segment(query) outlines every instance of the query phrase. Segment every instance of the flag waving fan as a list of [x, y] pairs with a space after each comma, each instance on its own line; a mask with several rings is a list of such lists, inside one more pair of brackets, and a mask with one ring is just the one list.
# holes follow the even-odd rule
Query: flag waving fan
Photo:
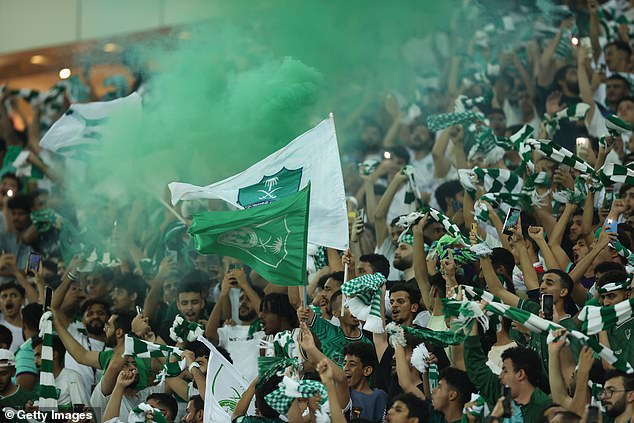
[[311, 183], [310, 206], [312, 211], [309, 222], [308, 241], [314, 244], [341, 250], [348, 249], [348, 225], [344, 185], [333, 118], [331, 117], [297, 138], [286, 146], [240, 173], [219, 182], [203, 187], [177, 182], [169, 183], [173, 205], [181, 200], [204, 199], [221, 199], [239, 208], [250, 208], [277, 202], [296, 193]]

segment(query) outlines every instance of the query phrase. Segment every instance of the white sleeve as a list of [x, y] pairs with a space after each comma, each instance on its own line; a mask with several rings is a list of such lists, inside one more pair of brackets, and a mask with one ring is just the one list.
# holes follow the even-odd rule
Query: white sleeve
[[104, 410], [108, 402], [109, 397], [104, 396], [101, 389], [101, 380], [95, 387], [92, 393], [90, 400], [90, 404], [92, 408], [97, 409]]
[[69, 387], [69, 391], [72, 405], [81, 404], [87, 405], [90, 403], [90, 399], [87, 394], [88, 391], [84, 385], [83, 380], [79, 374], [73, 371], [71, 376], [68, 381]]
[[227, 328], [225, 327], [220, 327], [217, 329], [218, 337], [218, 344], [224, 348], [226, 349], [227, 348], [228, 338]]

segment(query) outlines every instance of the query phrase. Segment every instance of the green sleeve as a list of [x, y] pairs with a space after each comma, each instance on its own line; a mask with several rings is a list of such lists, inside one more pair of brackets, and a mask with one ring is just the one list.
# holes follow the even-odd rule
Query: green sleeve
[[328, 322], [320, 316], [315, 315], [315, 317], [311, 325], [311, 328], [315, 335], [322, 341], [331, 339], [335, 336], [338, 328]]
[[469, 378], [489, 405], [491, 410], [500, 396], [501, 388], [498, 376], [494, 374], [486, 364], [487, 358], [483, 352], [479, 336], [469, 336], [464, 343], [464, 360], [466, 365], [467, 373]]
[[519, 300], [518, 307], [521, 309], [537, 315], [538, 316], [539, 316], [540, 310], [540, 305], [537, 303], [531, 300], [527, 299]]
[[105, 371], [113, 355], [113, 350], [105, 350], [107, 351], [103, 351], [99, 352], [99, 356], [98, 358], [101, 369]]

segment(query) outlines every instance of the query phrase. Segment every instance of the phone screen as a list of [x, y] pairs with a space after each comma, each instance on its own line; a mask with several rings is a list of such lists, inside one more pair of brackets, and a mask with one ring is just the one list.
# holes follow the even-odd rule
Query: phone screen
[[29, 273], [36, 274], [39, 269], [41, 261], [41, 255], [33, 253], [30, 253], [28, 259], [27, 269], [26, 269], [28, 274]]
[[552, 321], [553, 317], [553, 307], [554, 303], [553, 296], [549, 294], [543, 294], [542, 297], [542, 310], [544, 314], [544, 318]]
[[603, 204], [603, 208], [608, 210], [611, 208], [614, 198], [614, 192], [611, 190], [606, 190], [605, 192]]
[[503, 404], [503, 417], [511, 417], [512, 413], [511, 404], [511, 391], [509, 387], [503, 385], [502, 388], [502, 396], [504, 397]]
[[52, 295], [53, 291], [52, 288], [51, 288], [47, 286], [45, 289], [45, 298], [44, 309], [45, 311], [50, 308], [52, 299]]
[[510, 229], [515, 227], [518, 223], [521, 211], [519, 208], [512, 207], [509, 210], [506, 217], [503, 228], [503, 233], [507, 235], [513, 235]]

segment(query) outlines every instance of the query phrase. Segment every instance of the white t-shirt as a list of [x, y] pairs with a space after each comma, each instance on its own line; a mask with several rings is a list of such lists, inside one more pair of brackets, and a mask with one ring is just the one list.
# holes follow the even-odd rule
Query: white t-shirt
[[509, 348], [516, 347], [517, 345], [515, 341], [513, 341], [507, 344], [498, 346], [492, 346], [488, 354], [487, 366], [497, 375], [501, 374], [503, 361], [501, 357], [502, 353]]
[[[79, 363], [66, 351], [65, 360], [65, 367], [78, 373], [87, 389], [91, 389], [101, 378], [102, 370], [93, 368]], [[86, 334], [84, 326], [81, 322], [76, 321], [71, 323], [68, 328], [68, 331], [75, 340], [83, 346], [86, 350], [99, 352], [105, 350], [105, 343], [90, 337]]]
[[[444, 315], [435, 316], [437, 315], [431, 315], [426, 328], [436, 331], [448, 331], [449, 329], [446, 324]], [[451, 347], [444, 348], [447, 357], [453, 364], [451, 351]]]
[[[124, 419], [127, 419], [130, 411], [142, 402], [145, 402], [148, 396], [154, 393], [165, 393], [164, 382], [162, 382], [156, 385], [148, 387], [140, 391], [135, 391], [134, 396], [123, 396], [121, 403], [119, 416]], [[107, 404], [110, 399], [110, 395], [104, 396], [101, 390], [101, 382], [99, 382], [93, 391], [90, 400], [90, 405], [95, 409], [97, 421], [101, 423], [103, 412]]]
[[236, 325], [234, 326], [225, 326], [218, 328], [219, 344], [228, 351], [233, 361], [235, 367], [248, 382], [254, 380], [258, 373], [258, 367], [259, 347], [260, 341], [265, 335], [263, 331], [259, 331], [248, 337], [249, 326], [245, 325]]
[[55, 379], [55, 383], [56, 387], [59, 391], [59, 395], [58, 404], [60, 407], [69, 406], [80, 404], [86, 405], [90, 405], [90, 399], [88, 395], [89, 388], [84, 385], [83, 378], [75, 371], [65, 367]]
[[0, 324], [5, 326], [11, 331], [12, 335], [12, 342], [9, 349], [14, 354], [20, 346], [25, 342], [22, 332], [22, 328], [14, 325], [6, 321], [3, 315], [0, 315]]

